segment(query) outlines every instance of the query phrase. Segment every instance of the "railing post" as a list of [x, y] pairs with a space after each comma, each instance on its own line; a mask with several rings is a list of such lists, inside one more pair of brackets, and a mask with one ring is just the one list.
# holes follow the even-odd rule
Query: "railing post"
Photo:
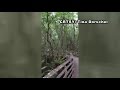
[[65, 74], [64, 78], [66, 78], [67, 74], [66, 64], [65, 67]]

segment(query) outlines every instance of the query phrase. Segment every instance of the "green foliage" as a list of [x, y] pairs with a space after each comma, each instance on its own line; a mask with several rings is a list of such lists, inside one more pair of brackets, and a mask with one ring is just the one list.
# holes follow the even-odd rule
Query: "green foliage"
[[44, 62], [45, 64], [46, 62], [46, 66], [47, 66], [52, 69], [53, 69], [57, 66], [63, 63], [65, 61], [61, 58], [65, 56], [66, 52], [67, 51], [71, 51], [72, 49], [75, 53], [77, 49], [77, 45], [78, 29], [78, 25], [76, 24], [72, 25], [74, 24], [60, 24], [58, 21], [62, 19], [71, 20], [76, 19], [74, 20], [78, 19], [77, 14], [76, 12], [43, 12], [41, 16], [42, 16], [42, 26], [43, 30], [42, 28], [43, 41], [42, 46], [43, 46], [42, 50], [43, 48], [43, 52], [42, 54], [46, 56], [44, 58], [43, 56]]

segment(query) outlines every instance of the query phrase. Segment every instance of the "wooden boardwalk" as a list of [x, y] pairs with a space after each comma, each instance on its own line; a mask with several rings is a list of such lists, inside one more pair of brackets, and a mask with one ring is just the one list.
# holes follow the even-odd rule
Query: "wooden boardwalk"
[[48, 73], [48, 74], [43, 77], [44, 78], [79, 78], [79, 58], [72, 55], [70, 55], [68, 59], [62, 64], [57, 67], [53, 70]]
[[74, 65], [74, 71], [73, 78], [79, 78], [79, 58], [78, 57], [74, 57], [73, 55]]

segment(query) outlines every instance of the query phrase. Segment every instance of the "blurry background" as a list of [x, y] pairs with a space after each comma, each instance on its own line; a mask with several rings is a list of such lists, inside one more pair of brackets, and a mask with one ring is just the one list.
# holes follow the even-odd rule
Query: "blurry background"
[[79, 24], [79, 45], [80, 45], [79, 49], [80, 53], [79, 52], [80, 66], [80, 77], [88, 77], [92, 78], [96, 77], [100, 78], [109, 77], [115, 78], [120, 77], [120, 13], [118, 12], [79, 12], [79, 19], [83, 19], [100, 20], [106, 20], [110, 23], [106, 24], [87, 24], [89, 25], [83, 24]]
[[9, 78], [14, 77], [12, 78], [21, 77], [40, 77], [41, 75], [41, 53], [40, 55], [41, 51], [41, 30], [40, 26], [41, 24], [40, 13], [32, 12], [0, 12], [0, 78], [5, 77]]

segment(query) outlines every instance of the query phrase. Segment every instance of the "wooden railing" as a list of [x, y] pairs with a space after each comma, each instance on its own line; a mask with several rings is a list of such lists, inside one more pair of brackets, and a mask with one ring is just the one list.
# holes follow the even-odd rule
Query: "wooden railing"
[[74, 72], [75, 70], [74, 65], [75, 67], [74, 60], [72, 57], [69, 57], [67, 61], [66, 59], [66, 62], [65, 62], [53, 70], [48, 73], [48, 74], [43, 77], [44, 78], [74, 78], [75, 74], [74, 76], [75, 73]]

